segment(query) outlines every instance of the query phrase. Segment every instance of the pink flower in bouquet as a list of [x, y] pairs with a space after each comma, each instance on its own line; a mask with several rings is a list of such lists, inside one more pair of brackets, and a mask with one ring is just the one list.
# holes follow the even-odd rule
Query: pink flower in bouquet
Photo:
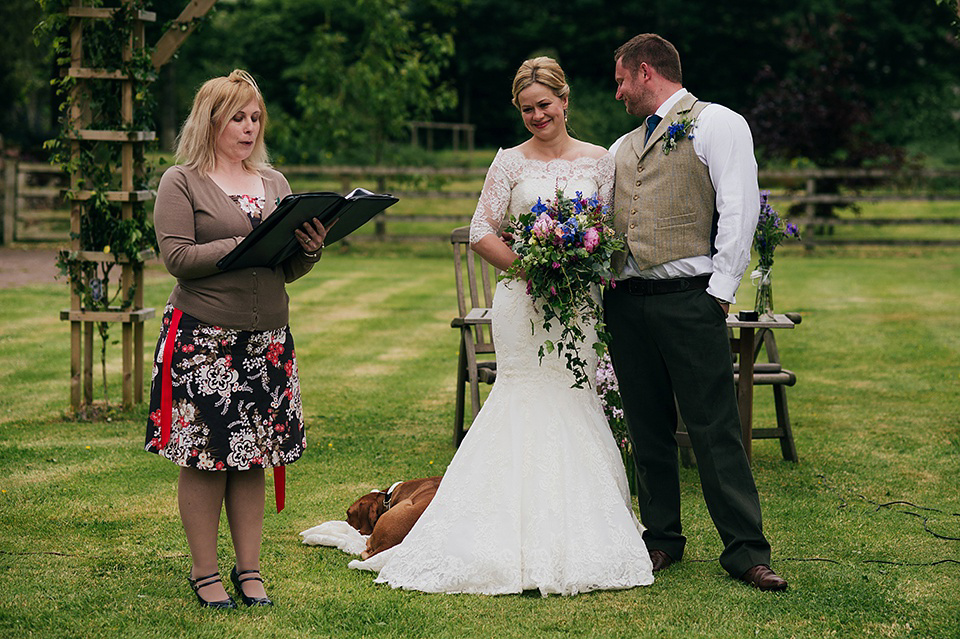
[[596, 227], [590, 227], [584, 232], [583, 245], [588, 252], [592, 252], [599, 245], [600, 237], [599, 232]]
[[559, 262], [555, 261], [552, 264], [552, 268], [555, 269], [559, 269], [561, 265], [560, 264]]
[[536, 219], [533, 225], [532, 230], [533, 235], [541, 239], [548, 237], [551, 233], [556, 222], [547, 213], [541, 213]]

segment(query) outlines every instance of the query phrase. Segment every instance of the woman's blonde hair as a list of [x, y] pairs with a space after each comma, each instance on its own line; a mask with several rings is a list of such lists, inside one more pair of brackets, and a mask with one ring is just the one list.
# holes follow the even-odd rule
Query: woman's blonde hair
[[246, 71], [236, 69], [227, 76], [214, 78], [205, 82], [196, 93], [190, 113], [180, 130], [176, 145], [176, 161], [205, 173], [211, 173], [216, 165], [216, 146], [218, 139], [232, 117], [252, 100], [256, 100], [260, 112], [259, 129], [251, 154], [242, 164], [247, 171], [254, 172], [269, 166], [264, 137], [267, 121], [267, 111], [259, 88], [253, 77]]
[[561, 99], [569, 95], [570, 89], [565, 79], [565, 75], [562, 69], [554, 59], [544, 56], [525, 60], [518, 70], [514, 78], [512, 94], [514, 106], [520, 110], [519, 94], [534, 83], [542, 84], [552, 90], [555, 95]]

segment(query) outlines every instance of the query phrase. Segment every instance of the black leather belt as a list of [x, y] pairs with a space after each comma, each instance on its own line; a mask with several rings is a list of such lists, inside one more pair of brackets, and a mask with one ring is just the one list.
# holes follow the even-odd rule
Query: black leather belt
[[681, 292], [691, 290], [708, 288], [710, 278], [709, 274], [700, 276], [665, 279], [651, 279], [631, 278], [617, 282], [617, 288], [621, 287], [632, 295], [652, 295]]

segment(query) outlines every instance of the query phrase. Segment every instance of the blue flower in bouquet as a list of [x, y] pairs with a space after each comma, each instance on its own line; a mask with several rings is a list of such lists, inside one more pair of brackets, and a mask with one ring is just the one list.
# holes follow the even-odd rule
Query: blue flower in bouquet
[[562, 225], [563, 241], [569, 245], [575, 243], [577, 239], [578, 227], [577, 218], [570, 218]]
[[561, 326], [561, 337], [556, 343], [547, 339], [538, 351], [541, 359], [547, 354], [555, 352], [567, 359], [567, 366], [574, 374], [574, 387], [581, 388], [592, 383], [586, 371], [586, 362], [581, 358], [579, 349], [586, 337], [583, 327], [584, 322], [594, 323], [600, 340], [591, 346], [599, 353], [608, 339], [602, 319], [602, 310], [595, 291], [597, 285], [607, 285], [612, 279], [610, 262], [613, 252], [622, 249], [624, 244], [608, 223], [608, 209], [597, 195], [585, 198], [580, 191], [571, 199], [558, 190], [555, 199], [544, 202], [540, 198], [530, 211], [513, 220], [507, 229], [514, 237], [513, 249], [519, 257], [503, 276], [507, 278], [526, 278], [526, 291], [537, 300], [542, 312], [544, 330], [549, 330], [554, 322]]
[[583, 196], [581, 191], [577, 191], [576, 196], [573, 200], [575, 213], [579, 214], [584, 211], [584, 205]]

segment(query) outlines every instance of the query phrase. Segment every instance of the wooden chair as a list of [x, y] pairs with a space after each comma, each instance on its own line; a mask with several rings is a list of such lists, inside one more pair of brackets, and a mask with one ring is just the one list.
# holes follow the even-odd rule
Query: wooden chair
[[[796, 373], [782, 367], [773, 329], [757, 329], [754, 338], [754, 353], [756, 358], [762, 350], [766, 351], [767, 362], [754, 363], [754, 386], [772, 386], [777, 422], [777, 428], [752, 428], [752, 439], [779, 439], [784, 460], [798, 462], [798, 456], [790, 422], [786, 393], [786, 387], [795, 385], [797, 380]], [[678, 414], [678, 427], [676, 435], [680, 447], [680, 455], [683, 466], [695, 466], [695, 460], [686, 428]], [[794, 324], [799, 324], [802, 320], [802, 316], [796, 313], [785, 313]], [[734, 362], [734, 382], [739, 384], [739, 363]]]
[[494, 292], [499, 271], [484, 261], [471, 248], [469, 238], [469, 226], [453, 229], [450, 239], [453, 249], [458, 307], [458, 315], [451, 321], [451, 326], [460, 331], [457, 389], [453, 439], [454, 446], [458, 446], [467, 432], [464, 424], [466, 397], [468, 390], [472, 409], [471, 423], [481, 408], [480, 383], [492, 384], [496, 377], [495, 351], [492, 337], [491, 310]]

